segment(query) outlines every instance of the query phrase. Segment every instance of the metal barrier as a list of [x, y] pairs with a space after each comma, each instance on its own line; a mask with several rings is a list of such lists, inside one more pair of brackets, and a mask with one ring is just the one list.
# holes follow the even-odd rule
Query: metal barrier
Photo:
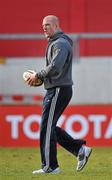
[[[80, 53], [80, 40], [83, 39], [112, 39], [112, 33], [104, 33], [98, 32], [100, 33], [68, 33], [69, 37], [73, 39], [75, 46], [75, 52], [74, 52], [76, 59], [75, 57], [76, 63], [79, 59]], [[16, 33], [18, 34], [12, 33], [0, 33], [0, 40], [34, 40], [45, 39], [45, 38], [44, 34], [40, 33]]]
[[[26, 34], [22, 33], [17, 33], [19, 34], [11, 33], [0, 33], [0, 40], [26, 40], [24, 39], [28, 40], [32, 39], [33, 40], [41, 39], [45, 39], [44, 35], [40, 33], [29, 33], [31, 34], [27, 33], [29, 34], [25, 33]], [[82, 39], [111, 39], [112, 37], [112, 33], [104, 33], [98, 32], [100, 33], [69, 33], [68, 35], [73, 39], [79, 39], [77, 40]]]

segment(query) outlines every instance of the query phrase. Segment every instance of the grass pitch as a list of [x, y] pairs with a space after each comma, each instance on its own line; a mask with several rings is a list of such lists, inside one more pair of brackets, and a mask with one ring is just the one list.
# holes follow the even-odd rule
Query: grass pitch
[[93, 151], [89, 160], [86, 167], [80, 172], [76, 172], [75, 167], [76, 169], [76, 164], [77, 162], [75, 157], [63, 149], [61, 148], [58, 149], [58, 158], [60, 167], [62, 171], [60, 174], [53, 175], [49, 174], [39, 175], [32, 175], [32, 170], [37, 169], [41, 167], [39, 149], [35, 148], [0, 148], [0, 180], [37, 180], [35, 179], [44, 180], [73, 180], [111, 180], [112, 178], [112, 147], [108, 148], [93, 148]]

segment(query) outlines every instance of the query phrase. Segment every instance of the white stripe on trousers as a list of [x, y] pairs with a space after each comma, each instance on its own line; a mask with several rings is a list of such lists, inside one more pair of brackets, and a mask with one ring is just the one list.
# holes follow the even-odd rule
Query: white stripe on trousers
[[46, 165], [44, 169], [46, 172], [47, 170], [48, 169], [50, 164], [49, 165], [50, 153], [50, 141], [51, 131], [53, 119], [55, 110], [56, 103], [58, 98], [60, 88], [56, 88], [56, 92], [55, 95], [52, 100], [50, 108], [48, 120], [47, 127], [46, 135], [45, 150], [45, 157]]

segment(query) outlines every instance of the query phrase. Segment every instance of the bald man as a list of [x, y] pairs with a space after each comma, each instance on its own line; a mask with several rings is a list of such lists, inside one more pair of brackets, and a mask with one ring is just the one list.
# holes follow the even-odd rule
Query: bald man
[[77, 157], [78, 161], [76, 171], [80, 171], [84, 168], [91, 153], [92, 149], [89, 147], [85, 146], [86, 142], [85, 140], [78, 139], [74, 139], [62, 129], [56, 125], [59, 118], [69, 103], [71, 99], [72, 95], [72, 87], [73, 83], [72, 78], [72, 40], [66, 35], [61, 30], [58, 17], [51, 15], [47, 15], [43, 20], [42, 24], [45, 36], [48, 40], [48, 45], [46, 53], [46, 67], [40, 71], [33, 73], [27, 81], [28, 85], [32, 86], [32, 84], [38, 80], [38, 77], [44, 81], [44, 86], [46, 90], [46, 94], [43, 103], [43, 108], [41, 124], [40, 135], [40, 144], [41, 156], [42, 168], [38, 170], [34, 170], [32, 174], [40, 174], [38, 173], [44, 174], [48, 173], [55, 174], [60, 173], [60, 170], [57, 158], [57, 142], [64, 148]]

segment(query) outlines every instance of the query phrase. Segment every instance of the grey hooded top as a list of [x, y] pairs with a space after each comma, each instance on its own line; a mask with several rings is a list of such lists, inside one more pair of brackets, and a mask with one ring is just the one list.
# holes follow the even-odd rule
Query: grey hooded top
[[38, 77], [43, 80], [44, 80], [44, 85], [45, 89], [53, 88], [54, 87], [69, 86], [73, 84], [72, 77], [72, 55], [73, 57], [72, 50], [72, 44], [73, 44], [71, 39], [66, 35], [63, 32], [59, 31], [61, 32], [57, 32], [53, 37], [49, 39], [49, 41], [46, 53], [46, 67], [43, 69], [38, 73]]

